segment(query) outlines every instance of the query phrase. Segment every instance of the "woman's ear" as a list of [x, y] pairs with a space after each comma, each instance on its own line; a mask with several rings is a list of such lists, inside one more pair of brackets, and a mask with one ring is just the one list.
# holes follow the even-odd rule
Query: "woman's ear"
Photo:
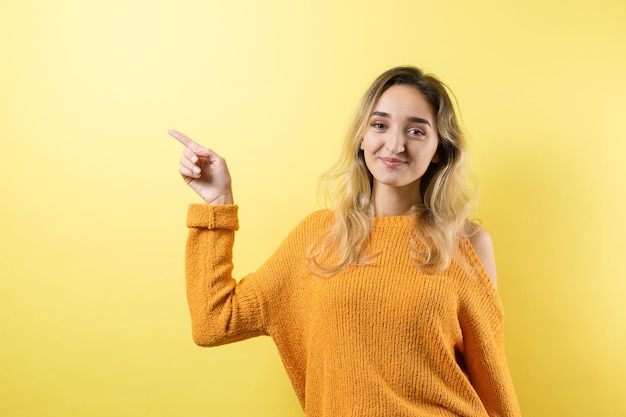
[[445, 154], [447, 153], [445, 147], [445, 142], [441, 139], [443, 138], [439, 137], [438, 144], [437, 148], [433, 157], [431, 160], [431, 163], [436, 164], [440, 162], [445, 158], [442, 157], [442, 153]]
[[364, 140], [362, 139], [360, 143], [360, 149], [363, 150], [364, 150]]

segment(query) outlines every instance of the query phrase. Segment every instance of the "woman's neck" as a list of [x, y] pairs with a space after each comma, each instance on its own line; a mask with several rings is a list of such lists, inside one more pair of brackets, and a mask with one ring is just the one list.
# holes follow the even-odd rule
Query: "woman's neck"
[[372, 202], [374, 206], [376, 217], [384, 217], [402, 215], [406, 214], [411, 208], [421, 203], [421, 197], [419, 191], [419, 182], [416, 184], [410, 184], [405, 187], [394, 187], [383, 185], [374, 184], [372, 192]]

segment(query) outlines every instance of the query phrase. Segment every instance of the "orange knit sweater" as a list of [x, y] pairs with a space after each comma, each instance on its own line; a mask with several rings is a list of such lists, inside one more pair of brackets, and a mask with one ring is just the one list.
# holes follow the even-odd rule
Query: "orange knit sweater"
[[329, 210], [315, 212], [294, 229], [278, 249], [260, 268], [237, 283], [231, 274], [234, 231], [238, 229], [237, 205], [216, 206], [193, 204], [189, 208], [187, 224], [189, 231], [186, 260], [187, 290], [194, 342], [203, 346], [215, 346], [261, 335], [270, 335], [276, 344], [288, 375], [307, 416], [345, 417], [418, 416], [519, 416], [520, 412], [504, 351], [502, 305], [468, 240], [462, 243], [462, 251], [469, 263], [479, 271], [476, 277], [471, 277], [455, 263], [439, 275], [426, 275], [417, 270], [410, 255], [411, 217], [401, 216], [375, 218], [370, 248], [378, 254], [373, 264], [351, 267], [329, 278], [316, 277], [306, 266], [305, 253], [312, 241], [329, 226], [333, 216]]

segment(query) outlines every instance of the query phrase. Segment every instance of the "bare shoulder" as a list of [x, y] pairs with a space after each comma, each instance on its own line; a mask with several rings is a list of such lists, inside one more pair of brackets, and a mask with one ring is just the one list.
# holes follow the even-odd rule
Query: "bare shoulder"
[[488, 276], [496, 289], [497, 289], [497, 278], [495, 256], [492, 239], [489, 233], [481, 227], [480, 229], [469, 238], [473, 248]]

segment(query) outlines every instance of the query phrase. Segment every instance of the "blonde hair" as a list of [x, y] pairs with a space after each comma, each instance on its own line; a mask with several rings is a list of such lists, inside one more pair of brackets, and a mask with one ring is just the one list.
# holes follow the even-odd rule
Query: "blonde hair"
[[369, 88], [361, 100], [356, 114], [349, 130], [339, 159], [335, 165], [322, 176], [322, 184], [331, 200], [335, 218], [332, 227], [309, 247], [307, 255], [309, 268], [320, 275], [328, 276], [340, 271], [352, 264], [365, 264], [373, 262], [375, 256], [367, 252], [375, 213], [371, 202], [373, 178], [366, 165], [360, 143], [369, 125], [369, 120], [380, 97], [389, 87], [396, 85], [407, 85], [419, 89], [435, 111], [439, 138], [437, 162], [432, 162], [421, 180], [421, 203], [411, 210], [415, 224], [415, 232], [412, 241], [412, 251], [417, 268], [428, 273], [437, 273], [447, 268], [456, 254], [460, 239], [477, 231], [477, 225], [468, 220], [473, 202], [473, 193], [467, 182], [465, 166], [466, 152], [465, 138], [446, 86], [433, 75], [423, 73], [420, 69], [410, 66], [393, 68], [380, 75]]

